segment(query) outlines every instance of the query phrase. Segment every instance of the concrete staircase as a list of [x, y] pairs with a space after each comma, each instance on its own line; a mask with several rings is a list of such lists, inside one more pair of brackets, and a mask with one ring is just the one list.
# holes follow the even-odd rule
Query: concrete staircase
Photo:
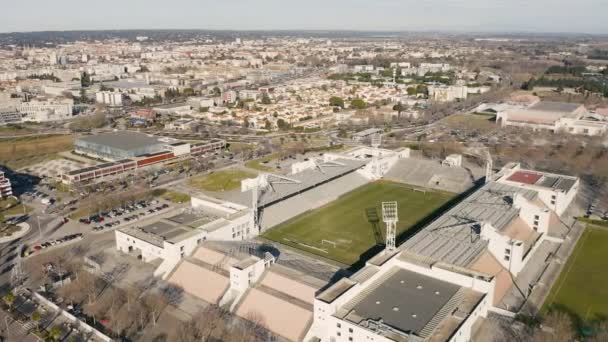
[[454, 311], [462, 301], [464, 296], [468, 290], [467, 288], [460, 288], [448, 301], [433, 317], [424, 327], [420, 332], [420, 337], [426, 338], [432, 335], [433, 332], [439, 324], [443, 321], [445, 317], [453, 313]]

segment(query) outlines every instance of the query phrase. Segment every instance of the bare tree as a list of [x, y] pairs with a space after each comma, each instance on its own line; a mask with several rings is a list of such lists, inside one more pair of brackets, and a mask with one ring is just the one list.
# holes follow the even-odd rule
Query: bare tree
[[569, 342], [575, 340], [576, 334], [571, 318], [568, 314], [560, 311], [552, 311], [547, 315], [542, 324], [540, 329], [537, 329], [534, 335], [533, 341], [538, 342]]
[[155, 326], [157, 321], [161, 313], [168, 304], [167, 299], [163, 295], [154, 293], [150, 293], [144, 297], [144, 304], [147, 308], [149, 312], [152, 316], [152, 322]]

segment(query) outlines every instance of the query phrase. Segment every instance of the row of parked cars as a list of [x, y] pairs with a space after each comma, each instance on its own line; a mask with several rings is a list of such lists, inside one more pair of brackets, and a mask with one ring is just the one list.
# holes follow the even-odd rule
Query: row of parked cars
[[32, 247], [32, 249], [29, 254], [33, 253], [40, 250], [53, 246], [61, 244], [77, 239], [81, 239], [83, 235], [82, 233], [78, 233], [74, 234], [66, 235], [60, 238], [54, 240], [50, 240], [39, 245], [36, 245]]
[[[104, 221], [104, 217], [111, 218], [121, 217], [121, 216], [132, 213], [135, 210], [142, 210], [141, 212], [127, 216], [123, 218], [124, 222], [129, 222], [137, 220], [155, 212], [168, 208], [170, 206], [167, 204], [159, 204], [158, 201], [153, 201], [149, 203], [139, 203], [133, 206], [133, 209], [128, 208], [113, 210], [108, 213], [99, 214], [101, 215], [96, 218], [95, 222], [99, 223]], [[114, 221], [92, 227], [94, 231], [99, 231], [119, 225], [123, 222], [119, 218]], [[157, 207], [152, 207], [153, 204], [157, 204]], [[142, 211], [146, 208], [150, 208], [144, 211]]]

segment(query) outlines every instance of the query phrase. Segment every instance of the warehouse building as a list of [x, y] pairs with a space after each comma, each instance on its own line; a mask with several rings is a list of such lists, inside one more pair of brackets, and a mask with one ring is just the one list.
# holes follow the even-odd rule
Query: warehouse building
[[[127, 158], [71, 171], [62, 175], [62, 182], [65, 184], [88, 183], [106, 179], [117, 175], [133, 173], [139, 171], [148, 167], [162, 165], [203, 155], [220, 151], [226, 146], [226, 141], [218, 139], [192, 144], [186, 142], [176, 141], [172, 139], [168, 142], [162, 142], [161, 148], [161, 152], [143, 154], [133, 158]], [[122, 149], [118, 149], [122, 152], [126, 145], [121, 145]]]
[[561, 102], [541, 101], [524, 108], [510, 108], [503, 111], [499, 111], [496, 118], [497, 122], [503, 127], [509, 126], [530, 128], [534, 130], [545, 130], [553, 133], [562, 132], [574, 134], [589, 135], [604, 135], [608, 130], [608, 120], [591, 116], [582, 104]]
[[75, 152], [95, 158], [111, 161], [117, 161], [122, 159], [133, 158], [146, 154], [151, 154], [160, 152], [164, 150], [164, 143], [158, 138], [147, 134], [129, 131], [115, 131], [117, 132], [105, 133], [74, 139]]

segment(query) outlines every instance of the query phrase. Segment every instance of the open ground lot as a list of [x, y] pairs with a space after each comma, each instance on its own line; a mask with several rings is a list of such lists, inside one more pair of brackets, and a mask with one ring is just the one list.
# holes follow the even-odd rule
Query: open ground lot
[[545, 312], [553, 308], [569, 312], [581, 323], [587, 323], [597, 320], [607, 319], [608, 313], [608, 275], [605, 271], [608, 267], [608, 229], [592, 226], [588, 226], [580, 239], [557, 280], [550, 291], [543, 308]]
[[22, 168], [34, 164], [58, 158], [57, 153], [63, 151], [71, 150], [73, 147], [73, 135], [50, 135], [46, 136], [32, 136], [17, 138], [0, 139], [0, 163], [14, 169]]
[[381, 218], [381, 202], [386, 201], [397, 201], [399, 210], [399, 220], [397, 228], [397, 235], [403, 234], [423, 221], [453, 198], [454, 194], [444, 192], [428, 190], [421, 192], [406, 184], [382, 181], [368, 184], [349, 193], [327, 205], [296, 217], [264, 233], [265, 238], [340, 262], [350, 265], [358, 261], [365, 252], [384, 241], [385, 228]]
[[231, 190], [239, 188], [243, 179], [250, 178], [257, 176], [253, 173], [235, 169], [231, 169], [229, 170], [223, 170], [211, 173], [211, 174], [191, 178], [188, 183], [191, 186], [200, 190], [218, 192]]

